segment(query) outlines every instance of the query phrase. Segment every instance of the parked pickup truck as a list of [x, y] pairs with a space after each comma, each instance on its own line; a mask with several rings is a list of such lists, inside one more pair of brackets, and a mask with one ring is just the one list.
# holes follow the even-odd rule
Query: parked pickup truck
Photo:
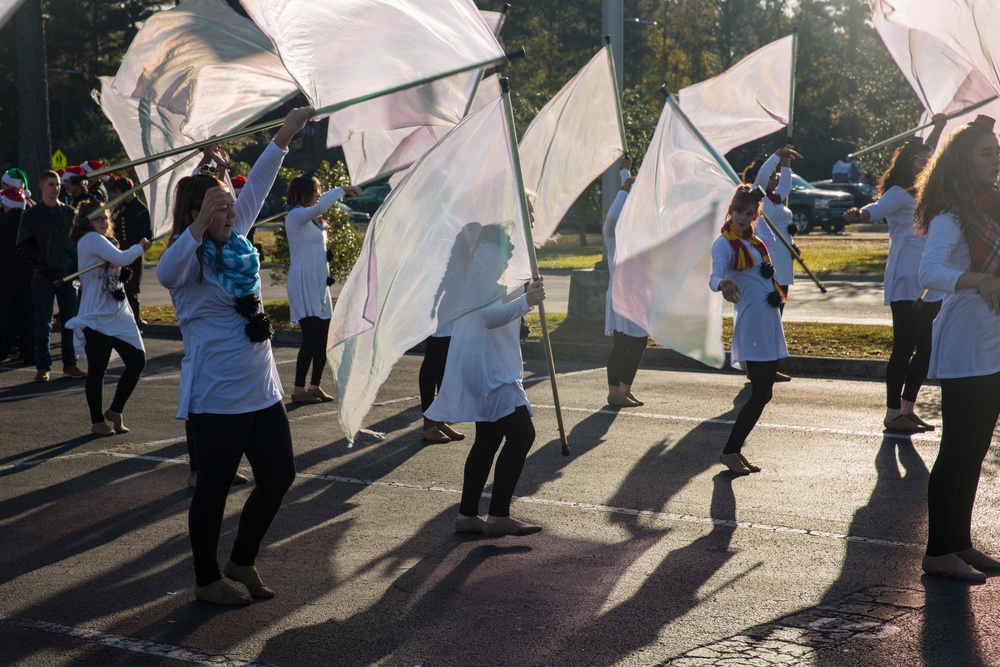
[[793, 215], [793, 221], [799, 229], [799, 233], [806, 234], [818, 226], [826, 232], [831, 233], [842, 231], [846, 223], [843, 217], [844, 213], [854, 205], [854, 195], [844, 192], [823, 190], [815, 187], [803, 178], [793, 173], [792, 178], [792, 185], [787, 204]]

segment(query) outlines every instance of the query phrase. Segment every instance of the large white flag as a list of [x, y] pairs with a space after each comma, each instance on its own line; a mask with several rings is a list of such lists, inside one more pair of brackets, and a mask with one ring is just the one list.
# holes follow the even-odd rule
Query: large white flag
[[[471, 0], [339, 0], [330, 3], [311, 0], [240, 0], [252, 19], [272, 38], [284, 64], [315, 109], [319, 110], [332, 106], [350, 106], [389, 91], [479, 66], [503, 62], [505, 53]], [[366, 110], [364, 118], [369, 127], [383, 129], [422, 124], [457, 122], [463, 116], [469, 97], [469, 87], [444, 83], [437, 87], [422, 87], [408, 94], [406, 103], [391, 106], [377, 105]], [[352, 129], [351, 121], [338, 121], [334, 126]]]
[[679, 93], [679, 105], [708, 141], [721, 155], [736, 147], [780, 130], [788, 124], [791, 113], [791, 96], [794, 56], [794, 35], [789, 35], [754, 51], [721, 74], [683, 89]]
[[533, 191], [539, 196], [534, 206], [533, 240], [536, 246], [542, 245], [554, 232], [560, 221], [580, 194], [613, 163], [622, 156], [624, 148], [614, 71], [609, 48], [604, 48], [593, 57], [538, 113], [523, 135], [519, 147], [525, 188]]
[[[505, 95], [470, 115], [419, 160], [376, 213], [365, 238], [361, 254], [339, 296], [332, 318], [328, 356], [337, 382], [340, 422], [348, 438], [353, 438], [395, 362], [409, 349], [445, 324], [514, 290], [530, 277], [527, 243], [522, 222], [525, 216], [515, 178], [514, 155], [506, 118]], [[500, 241], [506, 252], [479, 252], [486, 241]]]
[[3, 27], [14, 14], [23, 2], [23, 0], [0, 0], [0, 27]]
[[[331, 115], [328, 128], [327, 147], [342, 145], [348, 171], [354, 184], [362, 184], [382, 179], [412, 164], [467, 114], [474, 110], [471, 98], [482, 99], [482, 70], [473, 70], [417, 87], [365, 101]], [[436, 116], [428, 123], [422, 123], [422, 117], [407, 117], [416, 108], [419, 112], [420, 105], [413, 105], [414, 97], [436, 99], [442, 101]], [[481, 15], [492, 32], [498, 34], [505, 17], [503, 13], [482, 11]]]
[[[294, 96], [299, 91], [283, 66], [269, 39], [250, 21], [236, 13], [220, 0], [185, 0], [179, 6], [150, 16], [136, 35], [115, 77], [101, 77], [100, 103], [132, 160], [207, 139], [239, 128]], [[155, 235], [159, 236], [169, 230], [171, 198], [179, 179], [189, 174], [198, 157], [145, 188]], [[179, 155], [135, 167], [141, 181], [184, 158]]]
[[[932, 33], [898, 24], [888, 19], [886, 13], [894, 14], [892, 4], [883, 0], [870, 0], [873, 23], [889, 52], [918, 97], [925, 111], [920, 124], [926, 124], [935, 113], [951, 114], [997, 96], [997, 92], [986, 77], [970, 61]], [[968, 113], [953, 118], [944, 129], [944, 136], [981, 113], [1000, 118], [1000, 100], [995, 100]]]
[[711, 366], [722, 367], [724, 360], [722, 341], [722, 297], [710, 290], [711, 248], [721, 229], [735, 185], [725, 169], [668, 102], [664, 107], [648, 151], [618, 221], [616, 231], [616, 264], [611, 288], [615, 310], [640, 326], [657, 342]]
[[895, 25], [924, 33], [939, 40], [949, 50], [963, 59], [984, 77], [996, 94], [1000, 94], [1000, 4], [994, 0], [881, 0], [878, 4], [881, 12], [888, 21]]

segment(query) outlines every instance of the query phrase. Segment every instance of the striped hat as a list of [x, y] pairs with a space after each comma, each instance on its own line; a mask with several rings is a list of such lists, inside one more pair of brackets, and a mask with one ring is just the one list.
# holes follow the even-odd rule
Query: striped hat
[[25, 198], [24, 191], [18, 187], [5, 187], [0, 193], [0, 202], [4, 206], [11, 208], [25, 209]]

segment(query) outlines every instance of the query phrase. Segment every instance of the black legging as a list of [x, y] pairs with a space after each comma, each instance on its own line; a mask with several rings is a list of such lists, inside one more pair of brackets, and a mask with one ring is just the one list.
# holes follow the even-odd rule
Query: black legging
[[193, 442], [194, 442], [194, 434], [192, 429], [190, 420], [185, 420], [185, 426], [186, 442], [189, 458], [189, 462], [190, 472], [194, 473], [197, 472], [197, 465], [196, 454]]
[[85, 382], [85, 392], [92, 424], [104, 423], [103, 394], [104, 377], [109, 363], [112, 350], [116, 351], [122, 359], [125, 367], [118, 382], [110, 410], [117, 413], [123, 412], [126, 402], [136, 387], [145, 364], [145, 352], [117, 338], [109, 336], [88, 327], [83, 330], [85, 338], [85, 349], [88, 365], [87, 376]]
[[418, 378], [422, 411], [426, 411], [433, 401], [440, 388], [444, 375], [448, 351], [451, 338], [447, 337], [428, 337], [424, 342], [425, 347], [424, 358], [420, 367]]
[[725, 454], [739, 453], [746, 439], [758, 421], [766, 405], [770, 402], [777, 372], [777, 361], [744, 361], [751, 384], [752, 394], [739, 413], [723, 452]]
[[461, 514], [467, 516], [478, 516], [480, 500], [498, 449], [505, 437], [506, 441], [497, 458], [489, 514], [498, 517], [509, 517], [511, 499], [528, 453], [535, 437], [535, 431], [527, 406], [518, 406], [514, 412], [494, 422], [476, 422], [475, 440], [465, 463], [463, 488], [460, 509]]
[[630, 386], [633, 382], [641, 361], [643, 353], [648, 343], [648, 336], [631, 336], [618, 331], [613, 331], [613, 346], [607, 361], [607, 376], [609, 386], [617, 386], [622, 383]]
[[289, 423], [283, 403], [279, 401], [272, 406], [254, 412], [238, 414], [191, 413], [189, 417], [198, 467], [198, 474], [188, 519], [197, 586], [206, 586], [221, 578], [217, 554], [226, 501], [242, 457], [245, 453], [253, 471], [255, 487], [244, 505], [230, 559], [235, 565], [254, 566], [261, 542], [295, 477], [295, 471]]
[[941, 302], [923, 302], [919, 310], [914, 310], [914, 300], [892, 301], [890, 305], [893, 322], [893, 346], [886, 371], [887, 408], [892, 409], [901, 409], [901, 398], [914, 403], [926, 377], [930, 362], [932, 335], [932, 324], [940, 309]]
[[928, 485], [928, 542], [926, 555], [939, 556], [962, 551], [971, 547], [971, 520], [982, 464], [988, 451], [1000, 411], [1000, 372], [992, 375], [940, 380], [943, 425], [938, 455], [930, 474]]
[[319, 385], [326, 361], [326, 352], [330, 320], [312, 316], [307, 316], [298, 321], [302, 332], [302, 343], [297, 358], [294, 384], [298, 387], [304, 387], [307, 371], [312, 363], [311, 385]]

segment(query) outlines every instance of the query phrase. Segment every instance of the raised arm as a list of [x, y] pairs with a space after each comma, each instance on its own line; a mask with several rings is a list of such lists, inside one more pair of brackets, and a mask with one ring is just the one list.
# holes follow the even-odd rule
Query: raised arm
[[288, 212], [285, 222], [286, 227], [302, 226], [319, 216], [332, 207], [338, 200], [344, 196], [345, 188], [341, 187], [337, 187], [324, 193], [316, 204], [310, 207], [296, 207]]

